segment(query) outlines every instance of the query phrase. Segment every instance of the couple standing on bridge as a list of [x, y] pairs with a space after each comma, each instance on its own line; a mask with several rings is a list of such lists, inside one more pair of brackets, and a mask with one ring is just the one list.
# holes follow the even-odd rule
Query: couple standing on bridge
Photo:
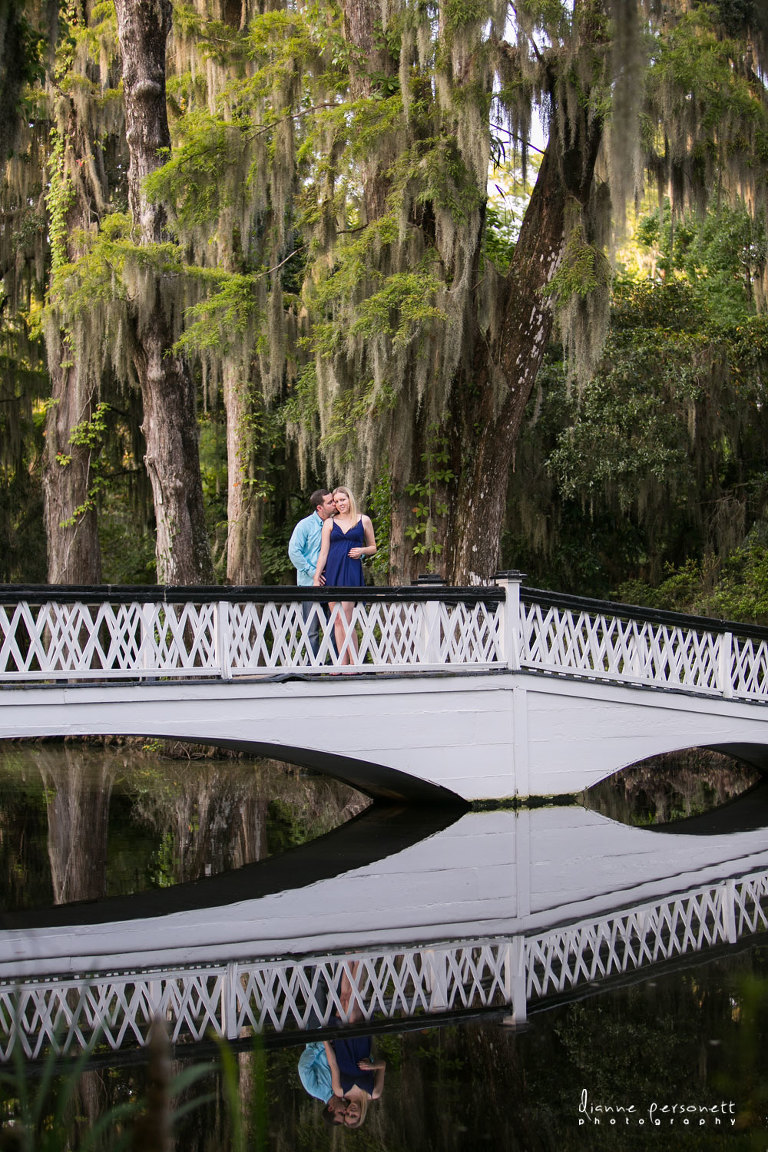
[[[358, 512], [354, 497], [348, 488], [341, 486], [331, 491], [319, 488], [310, 495], [311, 513], [296, 524], [290, 539], [288, 549], [289, 558], [297, 571], [298, 587], [362, 587], [364, 582], [362, 559], [375, 555], [377, 549], [372, 522], [368, 516]], [[341, 612], [337, 615], [334, 628], [335, 647], [342, 665], [353, 663], [357, 647], [357, 638], [352, 627], [353, 601], [341, 601]], [[311, 651], [316, 655], [320, 645], [319, 626], [323, 605], [308, 601], [302, 605], [304, 618], [309, 624], [308, 634]], [[329, 601], [329, 607], [332, 613], [337, 602]]]

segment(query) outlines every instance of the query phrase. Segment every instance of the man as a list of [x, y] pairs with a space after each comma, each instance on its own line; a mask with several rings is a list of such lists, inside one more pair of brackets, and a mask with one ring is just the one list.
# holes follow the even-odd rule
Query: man
[[311, 1042], [306, 1045], [298, 1064], [299, 1077], [306, 1092], [323, 1103], [323, 1119], [332, 1126], [344, 1124], [349, 1101], [345, 1098], [334, 1095], [331, 1074], [323, 1042]]
[[[332, 493], [324, 489], [320, 489], [313, 492], [310, 498], [311, 514], [297, 523], [290, 538], [288, 549], [289, 558], [297, 571], [297, 583], [299, 587], [313, 587], [314, 576], [320, 552], [323, 522], [334, 515], [336, 510]], [[309, 622], [309, 641], [312, 652], [316, 655], [319, 648], [319, 625], [321, 605], [308, 601], [302, 605], [304, 620]], [[321, 584], [325, 583], [324, 577], [320, 577]]]

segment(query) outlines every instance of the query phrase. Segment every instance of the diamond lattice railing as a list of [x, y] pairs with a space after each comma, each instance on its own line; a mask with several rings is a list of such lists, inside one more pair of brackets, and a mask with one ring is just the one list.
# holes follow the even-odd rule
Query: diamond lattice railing
[[[27, 680], [261, 676], [279, 673], [322, 674], [344, 662], [364, 671], [473, 670], [514, 668], [752, 700], [768, 699], [768, 635], [752, 630], [658, 613], [651, 619], [640, 618], [638, 609], [607, 611], [603, 604], [523, 590], [504, 580], [505, 589], [391, 589], [349, 590], [348, 614], [342, 604], [313, 598], [293, 599], [288, 589], [257, 589], [249, 599], [242, 591], [175, 589], [173, 599], [131, 599], [93, 592], [88, 598], [57, 601], [51, 592], [34, 600], [0, 589], [0, 683]], [[312, 618], [319, 624], [318, 650], [312, 650]]]
[[412, 1018], [467, 1010], [508, 1009], [523, 1019], [529, 1006], [580, 988], [641, 971], [645, 967], [738, 940], [768, 928], [768, 871], [761, 871], [532, 935], [491, 938], [278, 960], [123, 973], [0, 984], [0, 1058], [7, 1060], [17, 1043], [28, 1058], [36, 1058], [47, 1047], [63, 1052], [97, 1043], [113, 1048], [147, 1043], [153, 1016], [163, 1016], [173, 1043], [199, 1039], [210, 1032], [232, 1038], [255, 1032], [311, 1031], [332, 1023]]

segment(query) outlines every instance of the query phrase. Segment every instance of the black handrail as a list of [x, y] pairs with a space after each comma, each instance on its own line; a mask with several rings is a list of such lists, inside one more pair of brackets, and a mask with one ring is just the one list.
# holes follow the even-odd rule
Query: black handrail
[[601, 600], [527, 587], [522, 587], [520, 594], [523, 600], [544, 606], [559, 607], [596, 614], [604, 614], [626, 619], [634, 619], [646, 622], [665, 624], [721, 634], [728, 632], [768, 641], [768, 627], [737, 622], [719, 618], [693, 615], [641, 606]]
[[426, 602], [499, 604], [505, 597], [504, 590], [496, 585], [482, 585], [467, 587], [422, 584], [393, 587], [381, 586], [319, 588], [290, 586], [116, 585], [79, 586], [75, 585], [6, 585], [0, 585], [0, 604], [11, 604], [23, 601], [38, 604], [47, 602], [96, 604], [103, 603], [181, 603], [238, 602], [273, 603], [346, 601], [367, 602]]
[[[0, 604], [11, 604], [23, 601], [39, 604], [47, 602], [76, 603], [177, 603], [240, 602], [269, 603], [348, 601], [361, 602], [434, 602], [497, 605], [505, 600], [505, 590], [497, 585], [454, 586], [421, 583], [401, 586], [376, 586], [324, 589], [286, 585], [223, 586], [213, 585], [34, 585], [12, 584], [0, 585]], [[722, 634], [728, 632], [768, 642], [768, 627], [586, 597], [523, 586], [519, 593], [525, 602], [595, 614], [601, 614]]]

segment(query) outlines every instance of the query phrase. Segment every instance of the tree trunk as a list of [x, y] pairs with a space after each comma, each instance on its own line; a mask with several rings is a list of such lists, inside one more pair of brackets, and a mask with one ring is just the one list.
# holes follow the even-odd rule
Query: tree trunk
[[47, 577], [49, 583], [93, 585], [101, 582], [101, 563], [96, 509], [89, 497], [91, 446], [70, 444], [73, 427], [90, 420], [93, 412], [93, 387], [80, 377], [76, 366], [66, 366], [67, 353], [60, 338], [55, 350], [49, 346], [48, 357], [52, 381], [52, 402], [46, 417], [43, 475], [44, 510], [48, 557]]
[[[133, 359], [142, 394], [144, 409], [143, 431], [147, 448], [145, 460], [152, 487], [157, 533], [156, 550], [158, 582], [172, 584], [210, 583], [214, 578], [204, 513], [194, 386], [186, 362], [173, 352], [173, 330], [160, 274], [145, 270], [140, 275], [142, 285], [135, 309]], [[139, 243], [148, 246], [164, 241], [165, 216], [162, 207], [149, 201], [142, 186], [146, 177], [163, 163], [163, 151], [170, 148], [165, 89], [165, 49], [171, 26], [171, 0], [115, 0], [123, 71], [126, 131], [129, 154], [129, 202]]]
[[253, 441], [253, 436], [249, 434], [249, 417], [251, 413], [251, 388], [238, 371], [234, 361], [224, 363], [223, 385], [227, 432], [228, 488], [227, 511], [228, 530], [227, 539], [227, 582], [232, 585], [260, 584], [263, 578], [260, 541], [264, 517], [264, 501], [260, 499], [256, 484], [256, 464]]
[[112, 770], [104, 760], [99, 764], [80, 747], [64, 748], [64, 764], [58, 752], [49, 760], [42, 751], [40, 758], [40, 769], [46, 791], [48, 819], [48, 848], [55, 903], [60, 904], [79, 900], [103, 898], [106, 894], [106, 875], [109, 808], [112, 784]]
[[[101, 580], [101, 560], [96, 507], [90, 492], [94, 477], [91, 469], [92, 455], [97, 448], [91, 443], [72, 443], [72, 432], [92, 419], [94, 409], [96, 385], [84, 368], [72, 362], [73, 354], [63, 332], [58, 331], [47, 339], [47, 359], [52, 382], [51, 402], [46, 417], [43, 475], [44, 514], [48, 556], [47, 581], [52, 584], [98, 584]], [[87, 233], [99, 211], [102, 192], [97, 181], [89, 185], [82, 174], [89, 148], [74, 102], [70, 99], [65, 107], [66, 122], [62, 132], [62, 155], [52, 181], [64, 198], [72, 200], [63, 221], [60, 249], [54, 237], [54, 260], [76, 261], [82, 254], [82, 247], [72, 238]]]
[[[480, 384], [479, 413], [476, 387], [459, 392], [462, 405], [455, 416], [455, 428], [459, 430], [458, 456], [460, 476], [452, 506], [446, 573], [450, 582], [461, 585], [485, 582], [492, 579], [498, 567], [510, 471], [526, 408], [551, 335], [554, 311], [552, 299], [544, 293], [560, 265], [566, 234], [566, 207], [570, 197], [584, 206], [589, 198], [602, 131], [602, 121], [585, 117], [581, 124], [570, 129], [567, 140], [559, 139], [554, 125], [531, 199], [524, 218], [511, 267], [506, 279], [503, 319], [497, 340], [490, 349], [483, 340], [477, 341], [473, 385]], [[499, 405], [491, 380], [502, 376], [506, 386], [503, 402]]]

